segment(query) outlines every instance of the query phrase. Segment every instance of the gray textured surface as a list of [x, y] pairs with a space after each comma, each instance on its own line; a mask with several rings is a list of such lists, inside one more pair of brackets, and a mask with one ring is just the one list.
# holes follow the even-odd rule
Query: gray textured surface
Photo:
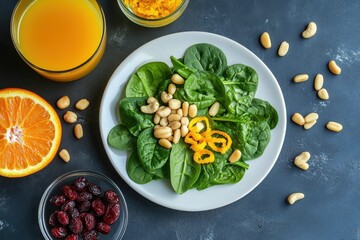
[[[127, 200], [130, 218], [124, 239], [191, 240], [254, 239], [360, 239], [360, 171], [359, 109], [360, 37], [360, 2], [356, 0], [343, 1], [329, 0], [308, 1], [256, 0], [250, 1], [228, 0], [221, 1], [211, 0], [206, 1], [192, 0], [184, 14], [179, 20], [169, 26], [157, 29], [147, 29], [131, 23], [120, 11], [115, 1], [101, 1], [107, 18], [108, 40], [105, 55], [96, 70], [83, 79], [72, 83], [62, 84], [44, 80], [25, 65], [12, 46], [9, 31], [10, 16], [16, 1], [2, 0], [0, 4], [0, 42], [2, 62], [0, 66], [0, 88], [11, 87], [21, 87], [37, 92], [53, 104], [62, 95], [67, 94], [73, 99], [90, 98], [91, 108], [79, 115], [86, 135], [83, 140], [74, 142], [71, 128], [65, 124], [62, 145], [73, 152], [73, 160], [66, 165], [57, 157], [50, 166], [38, 173], [22, 179], [12, 179], [0, 178], [0, 239], [42, 239], [37, 222], [37, 206], [43, 191], [56, 176], [71, 170], [82, 168], [95, 169], [108, 175], [120, 185]], [[98, 114], [101, 96], [107, 82], [115, 68], [134, 50], [146, 42], [166, 34], [189, 30], [208, 31], [228, 37], [240, 43], [252, 51], [267, 64], [278, 80], [285, 98], [289, 119], [293, 112], [307, 113], [314, 111], [319, 113], [320, 119], [313, 129], [306, 131], [289, 121], [285, 142], [278, 161], [266, 179], [252, 192], [241, 200], [220, 209], [196, 213], [183, 212], [166, 209], [143, 198], [125, 184], [112, 167], [101, 144], [98, 126]], [[320, 101], [312, 87], [312, 80], [316, 73], [324, 73], [325, 85], [330, 95], [330, 101]], [[304, 149], [312, 153], [309, 171], [301, 171], [292, 165], [292, 159]], [[299, 36], [309, 21], [315, 21], [318, 25], [318, 33], [313, 39], [305, 40]], [[273, 49], [265, 50], [260, 46], [258, 38], [263, 31], [267, 31], [272, 35]], [[295, 191], [305, 192], [306, 198], [290, 207], [285, 201], [288, 194]], [[344, 72], [339, 76], [331, 75], [325, 66], [330, 59], [336, 59]], [[327, 131], [324, 126], [328, 120], [340, 121], [344, 126], [344, 130], [338, 134]], [[289, 53], [283, 58], [276, 57], [277, 47], [283, 39], [290, 43]], [[310, 81], [300, 84], [291, 83], [292, 76], [304, 72], [310, 74]]]

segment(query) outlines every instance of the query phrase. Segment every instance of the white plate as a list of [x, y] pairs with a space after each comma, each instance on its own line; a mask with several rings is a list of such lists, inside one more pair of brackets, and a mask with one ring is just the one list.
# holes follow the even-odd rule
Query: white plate
[[[101, 137], [104, 147], [109, 158], [115, 169], [120, 175], [133, 189], [146, 198], [158, 204], [169, 208], [186, 211], [200, 211], [213, 209], [221, 207], [231, 203], [243, 197], [253, 190], [267, 175], [275, 163], [278, 157], [283, 144], [286, 128], [286, 112], [284, 99], [280, 88], [276, 79], [264, 63], [255, 55], [247, 49], [238, 43], [222, 36], [204, 32], [182, 32], [164, 36], [149, 42], [136, 50], [131, 54], [120, 64], [111, 77], [105, 89], [101, 103], [99, 116]], [[263, 155], [259, 158], [248, 162], [250, 166], [242, 180], [238, 184], [216, 186], [200, 191], [194, 189], [180, 195], [176, 194], [167, 180], [153, 181], [144, 185], [140, 185], [133, 182], [128, 176], [126, 170], [127, 152], [115, 150], [107, 145], [107, 136], [112, 127], [119, 123], [119, 119], [117, 109], [119, 101], [130, 75], [136, 71], [138, 67], [145, 63], [152, 61], [162, 61], [168, 63], [171, 67], [170, 56], [174, 56], [178, 58], [182, 57], [186, 49], [190, 46], [197, 43], [209, 43], [218, 47], [224, 52], [227, 57], [229, 65], [237, 63], [242, 63], [250, 66], [256, 70], [259, 76], [259, 85], [256, 93], [256, 97], [266, 100], [272, 104], [278, 112], [279, 116], [279, 121], [277, 127], [271, 131], [271, 140]]]

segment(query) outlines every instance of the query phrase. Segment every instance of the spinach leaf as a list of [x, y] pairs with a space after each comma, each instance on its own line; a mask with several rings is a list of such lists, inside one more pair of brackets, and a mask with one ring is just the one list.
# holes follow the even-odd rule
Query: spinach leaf
[[270, 129], [274, 129], [276, 126], [278, 122], [278, 114], [277, 112], [271, 104], [266, 101], [260, 99], [254, 98], [252, 101], [252, 105], [248, 110], [249, 113], [251, 113], [256, 116], [257, 119], [261, 121], [267, 121], [270, 127]]
[[118, 124], [118, 125], [112, 128], [109, 133], [108, 136], [107, 140], [109, 145], [117, 149], [122, 150], [132, 150], [135, 146], [136, 148], [136, 138], [131, 134], [129, 130], [126, 126], [122, 124]]
[[188, 79], [185, 81], [184, 88], [186, 95], [186, 99], [191, 103], [196, 104], [198, 108], [203, 108], [211, 106], [216, 100], [222, 102], [225, 98], [225, 89], [223, 84], [221, 80], [216, 75], [209, 72], [200, 71], [194, 73], [190, 75]]
[[153, 178], [153, 174], [146, 171], [142, 166], [139, 160], [138, 155], [136, 150], [130, 154], [130, 156], [128, 160], [127, 159], [126, 170], [128, 175], [131, 180], [139, 184], [144, 184], [150, 182]]
[[173, 188], [176, 192], [180, 194], [186, 192], [195, 183], [199, 176], [201, 169], [200, 165], [193, 161], [193, 154], [188, 145], [181, 139], [178, 143], [172, 146], [170, 157], [170, 176], [171, 184]]
[[222, 76], [224, 71], [227, 66], [227, 59], [225, 55], [222, 50], [210, 44], [205, 43], [196, 44], [191, 46], [185, 51], [184, 60], [184, 64], [189, 67], [201, 71], [206, 71], [211, 72], [219, 76]]
[[158, 144], [158, 140], [153, 135], [153, 128], [149, 128], [141, 132], [137, 139], [137, 150], [140, 161], [145, 170], [151, 172], [164, 166], [170, 155], [170, 149], [165, 148]]
[[140, 97], [138, 98], [124, 98], [120, 101], [119, 106], [119, 111], [120, 117], [122, 124], [124, 124], [134, 136], [138, 136], [144, 129], [155, 126], [154, 125], [152, 119], [152, 115], [142, 113], [140, 109], [141, 106], [146, 104], [147, 97]]
[[173, 65], [174, 70], [181, 76], [186, 79], [192, 74], [192, 73], [198, 71], [195, 69], [193, 69], [185, 65], [180, 59], [176, 59], [175, 57], [171, 56], [170, 58]]
[[205, 164], [201, 165], [201, 172], [198, 179], [192, 187], [197, 189], [198, 190], [202, 190], [208, 187], [208, 186], [220, 173], [225, 165], [227, 161], [227, 158], [223, 155], [215, 152], [215, 160], [213, 163], [209, 164]]
[[148, 97], [153, 96], [157, 93], [158, 87], [161, 82], [170, 78], [171, 76], [171, 71], [168, 65], [162, 62], [151, 62], [143, 65], [133, 74], [127, 84], [125, 92], [125, 97]]
[[241, 160], [249, 160], [254, 159], [262, 155], [266, 147], [270, 141], [271, 136], [270, 129], [269, 125], [265, 121], [259, 122], [252, 121], [247, 123], [232, 123], [231, 126], [232, 130], [236, 129], [237, 134], [233, 136], [232, 135], [234, 147], [238, 148], [242, 153]]
[[243, 167], [233, 164], [226, 164], [223, 168], [219, 175], [211, 182], [211, 186], [215, 185], [224, 184], [233, 184], [239, 182], [243, 177], [245, 173], [245, 169]]
[[249, 96], [253, 98], [257, 89], [258, 85], [258, 76], [256, 71], [252, 68], [248, 66], [241, 64], [234, 64], [234, 65], [227, 67], [224, 75], [225, 75], [224, 85], [229, 89], [237, 93], [238, 96], [245, 96], [245, 95]]

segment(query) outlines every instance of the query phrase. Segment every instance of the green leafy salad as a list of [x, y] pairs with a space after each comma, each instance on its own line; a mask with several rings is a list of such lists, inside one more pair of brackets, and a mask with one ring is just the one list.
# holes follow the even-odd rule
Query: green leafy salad
[[[215, 185], [236, 183], [241, 180], [249, 166], [246, 162], [262, 155], [271, 138], [271, 129], [275, 128], [278, 122], [278, 113], [268, 102], [254, 97], [259, 83], [257, 72], [252, 68], [242, 64], [227, 65], [227, 59], [224, 53], [218, 47], [205, 43], [191, 45], [180, 59], [170, 56], [172, 67], [162, 62], [150, 62], [138, 67], [136, 72], [132, 74], [125, 88], [125, 97], [120, 100], [118, 107], [121, 123], [111, 129], [108, 135], [108, 142], [110, 146], [117, 149], [129, 151], [126, 168], [129, 177], [136, 183], [144, 184], [153, 180], [168, 179], [174, 191], [180, 194], [192, 189], [202, 190]], [[203, 144], [201, 149], [196, 151], [206, 151], [214, 156], [211, 162], [200, 164], [194, 160], [195, 149], [186, 140], [186, 132], [181, 132], [181, 137], [175, 141], [175, 134], [169, 138], [169, 142], [173, 141], [170, 147], [164, 147], [154, 133], [157, 127], [161, 127], [155, 119], [158, 113], [144, 113], [141, 107], [149, 105], [149, 99], [155, 99], [159, 103], [155, 107], [167, 106], [161, 95], [167, 92], [171, 84], [177, 86], [170, 98], [196, 106], [196, 116], [206, 120], [215, 133], [224, 133], [232, 139], [226, 151], [212, 151], [207, 145]], [[241, 157], [235, 161], [228, 161], [235, 150], [241, 152]], [[218, 138], [213, 144], [214, 148], [226, 142], [217, 134], [213, 135]], [[175, 74], [180, 76], [185, 82], [175, 84], [171, 77]], [[209, 110], [216, 102], [218, 107], [216, 114], [209, 114]], [[184, 116], [181, 110], [180, 117], [186, 117], [190, 122], [196, 117]], [[198, 128], [198, 137], [204, 135]]]

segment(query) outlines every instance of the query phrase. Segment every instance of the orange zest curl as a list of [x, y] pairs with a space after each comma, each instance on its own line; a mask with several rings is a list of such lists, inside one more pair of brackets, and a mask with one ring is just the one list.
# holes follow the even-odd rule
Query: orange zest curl
[[[212, 130], [208, 135], [207, 133], [206, 139], [210, 148], [215, 151], [223, 154], [228, 150], [230, 149], [232, 142], [232, 140], [228, 134], [222, 131], [216, 130]], [[220, 136], [222, 138], [217, 137], [213, 137], [214, 134], [216, 134]], [[220, 146], [217, 145], [219, 144]]]
[[202, 149], [204, 150], [196, 151], [194, 154], [194, 158], [193, 156], [194, 161], [198, 163], [198, 164], [211, 163], [215, 161], [215, 158], [214, 153], [207, 149]]
[[[214, 162], [215, 158], [214, 154], [211, 150], [224, 154], [229, 150], [232, 144], [232, 140], [230, 136], [226, 133], [222, 131], [218, 130], [211, 130], [208, 118], [203, 116], [204, 117], [196, 117], [191, 120], [188, 127], [190, 132], [185, 136], [184, 142], [190, 144], [191, 148], [194, 152], [193, 160], [199, 164], [205, 164]], [[210, 149], [206, 149], [207, 145]]]

